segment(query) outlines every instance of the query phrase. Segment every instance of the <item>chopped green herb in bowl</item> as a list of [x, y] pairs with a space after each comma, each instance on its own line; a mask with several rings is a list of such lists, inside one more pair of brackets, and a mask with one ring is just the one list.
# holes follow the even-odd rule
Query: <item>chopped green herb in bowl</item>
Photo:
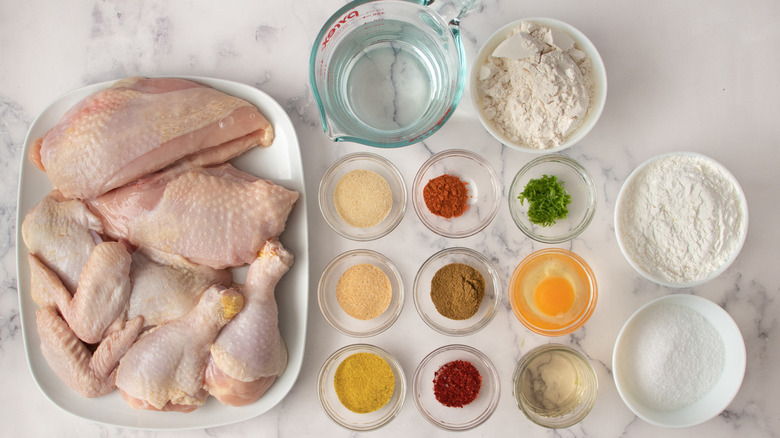
[[569, 212], [568, 206], [571, 202], [571, 197], [564, 187], [563, 182], [559, 182], [556, 176], [549, 176], [545, 174], [541, 178], [531, 179], [525, 186], [523, 191], [518, 196], [522, 205], [526, 199], [529, 201], [528, 217], [532, 223], [546, 227], [554, 225], [557, 220], [566, 218]]

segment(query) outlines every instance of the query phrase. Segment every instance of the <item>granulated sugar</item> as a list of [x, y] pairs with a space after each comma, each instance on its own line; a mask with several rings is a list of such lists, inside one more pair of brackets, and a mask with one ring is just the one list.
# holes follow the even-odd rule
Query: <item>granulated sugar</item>
[[723, 341], [713, 325], [699, 313], [689, 307], [677, 304], [658, 304], [650, 307], [636, 318], [626, 330], [623, 342], [627, 347], [619, 359], [620, 373], [626, 376], [626, 383], [633, 393], [650, 408], [663, 411], [678, 409], [690, 405], [703, 397], [719, 379], [723, 369], [725, 357]]

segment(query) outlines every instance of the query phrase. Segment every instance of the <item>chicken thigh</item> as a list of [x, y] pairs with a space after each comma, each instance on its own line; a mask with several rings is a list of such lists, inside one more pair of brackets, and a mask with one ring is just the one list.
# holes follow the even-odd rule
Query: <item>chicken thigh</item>
[[89, 203], [91, 209], [102, 220], [106, 233], [114, 239], [125, 239], [137, 246], [181, 255], [191, 262], [219, 269], [251, 263], [266, 240], [280, 235], [285, 228], [287, 219], [299, 194], [241, 171], [229, 164], [214, 167], [191, 169], [177, 168], [154, 175], [108, 193]]
[[216, 270], [205, 266], [192, 264], [183, 257], [153, 250], [138, 250], [133, 253], [130, 277], [133, 285], [127, 317], [144, 316], [145, 328], [156, 326], [178, 318], [191, 310], [198, 302], [203, 292], [210, 286], [217, 284], [227, 287], [232, 285], [232, 273], [227, 270]]
[[123, 398], [135, 409], [143, 409], [190, 412], [204, 403], [209, 393], [203, 388], [203, 379], [211, 345], [221, 329], [242, 309], [244, 298], [238, 291], [214, 285], [205, 291], [197, 305], [187, 314], [168, 323], [158, 326], [142, 335], [122, 358], [117, 370], [116, 384]]
[[256, 260], [250, 265], [242, 291], [245, 296], [246, 301], [243, 309], [221, 332], [211, 347], [211, 357], [206, 371], [205, 382], [209, 392], [224, 404], [238, 406], [254, 402], [266, 391], [277, 377], [283, 373], [287, 363], [287, 350], [278, 328], [278, 311], [274, 293], [277, 283], [289, 269], [293, 261], [293, 256], [276, 238], [265, 244]]
[[69, 198], [91, 199], [149, 173], [160, 170], [186, 157], [204, 154], [195, 164], [206, 165], [221, 163], [257, 145], [269, 146], [274, 138], [273, 129], [265, 117], [249, 102], [192, 81], [174, 78], [146, 78], [134, 77], [118, 81], [111, 86], [86, 98], [67, 111], [61, 119], [32, 149], [30, 159], [46, 172], [53, 185]]

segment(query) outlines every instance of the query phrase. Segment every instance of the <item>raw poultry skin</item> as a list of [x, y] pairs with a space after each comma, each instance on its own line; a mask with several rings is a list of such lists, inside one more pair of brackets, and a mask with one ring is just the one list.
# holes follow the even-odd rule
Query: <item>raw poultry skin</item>
[[55, 190], [50, 193], [44, 198], [26, 215], [21, 227], [23, 240], [30, 253], [36, 254], [37, 258], [56, 274], [71, 294], [75, 292], [80, 274], [95, 246], [103, 240], [98, 234], [103, 233], [103, 226], [99, 218], [92, 214], [84, 203], [78, 200], [69, 200], [64, 198], [61, 193]]
[[202, 294], [208, 287], [217, 284], [227, 287], [232, 285], [232, 273], [227, 270], [216, 270], [205, 266], [192, 264], [181, 256], [150, 250], [138, 250], [133, 253], [130, 275], [133, 287], [129, 302], [128, 317], [144, 316], [145, 328], [156, 326], [173, 320], [187, 313], [196, 305]]
[[48, 175], [54, 186], [67, 198], [91, 199], [143, 176], [164, 168], [184, 158], [200, 154], [200, 158], [187, 160], [193, 165], [207, 165], [221, 163], [255, 146], [270, 146], [274, 137], [272, 126], [256, 107], [244, 100], [192, 81], [174, 78], [148, 78], [134, 77], [118, 81], [110, 87], [93, 94], [72, 107], [47, 134], [33, 145], [30, 154], [31, 160]]
[[116, 242], [102, 242], [95, 247], [81, 273], [76, 291], [72, 297], [54, 272], [47, 269], [32, 253], [28, 257], [31, 269], [32, 296], [41, 296], [48, 295], [58, 308], [63, 318], [78, 337], [87, 344], [96, 344], [117, 327], [121, 327], [125, 319], [125, 315], [132, 288], [130, 276], [131, 256], [123, 244]]
[[52, 307], [39, 308], [36, 314], [36, 322], [41, 344], [41, 352], [54, 373], [73, 390], [86, 397], [98, 397], [112, 392], [115, 388], [116, 367], [120, 359], [134, 342], [143, 325], [143, 318], [139, 317], [127, 322], [121, 330], [116, 331], [101, 341], [93, 353], [73, 332]]
[[277, 283], [289, 269], [293, 262], [293, 255], [275, 238], [265, 244], [257, 259], [250, 266], [242, 290], [246, 301], [243, 309], [220, 333], [211, 348], [211, 357], [206, 371], [205, 382], [209, 392], [224, 404], [235, 406], [245, 405], [254, 402], [262, 396], [278, 376], [282, 374], [287, 364], [287, 350], [278, 328], [278, 310], [274, 294]]
[[239, 266], [251, 263], [264, 243], [269, 239], [279, 236], [285, 228], [287, 219], [298, 197], [298, 193], [239, 170], [228, 163], [216, 167], [187, 169], [175, 168], [140, 180], [133, 184], [115, 190], [89, 202], [90, 209], [102, 220], [106, 234], [117, 240], [124, 239], [137, 246], [180, 255], [192, 262], [218, 269]]
[[210, 347], [221, 329], [241, 310], [244, 300], [239, 292], [219, 286], [212, 286], [204, 292], [198, 304], [184, 316], [146, 332], [138, 339], [122, 358], [117, 370], [116, 384], [123, 398], [135, 409], [142, 409], [189, 412], [204, 404], [209, 393], [203, 388], [203, 380]]

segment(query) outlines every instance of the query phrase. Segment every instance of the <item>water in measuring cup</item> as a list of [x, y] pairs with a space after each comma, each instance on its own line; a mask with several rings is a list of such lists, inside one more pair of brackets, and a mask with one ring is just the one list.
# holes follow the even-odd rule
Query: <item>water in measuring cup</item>
[[340, 45], [341, 50], [335, 51], [331, 63], [345, 67], [335, 71], [332, 77], [333, 83], [340, 92], [335, 95], [336, 103], [330, 107], [340, 109], [332, 114], [333, 120], [343, 129], [356, 135], [370, 137], [376, 135], [377, 131], [389, 134], [422, 131], [435, 124], [440, 116], [442, 107], [451, 104], [446, 89], [450, 79], [448, 68], [451, 61], [436, 46], [432, 34], [403, 21], [383, 20], [365, 24], [355, 31], [351, 32]]
[[356, 116], [366, 124], [380, 130], [391, 130], [411, 124], [422, 117], [432, 98], [432, 90], [430, 68], [426, 65], [425, 61], [416, 51], [395, 42], [377, 43], [363, 51], [362, 56], [357, 58], [347, 78], [347, 97], [349, 104]]

